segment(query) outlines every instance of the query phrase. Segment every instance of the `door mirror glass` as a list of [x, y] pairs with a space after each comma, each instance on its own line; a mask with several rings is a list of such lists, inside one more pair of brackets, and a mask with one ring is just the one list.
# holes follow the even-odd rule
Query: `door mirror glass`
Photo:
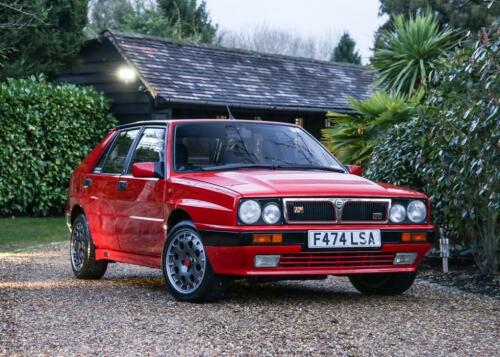
[[359, 165], [346, 165], [348, 169], [349, 173], [354, 175], [361, 176], [363, 175], [363, 171], [361, 166]]
[[142, 162], [138, 163], [133, 163], [131, 171], [133, 176], [141, 178], [163, 178], [164, 166], [164, 162]]

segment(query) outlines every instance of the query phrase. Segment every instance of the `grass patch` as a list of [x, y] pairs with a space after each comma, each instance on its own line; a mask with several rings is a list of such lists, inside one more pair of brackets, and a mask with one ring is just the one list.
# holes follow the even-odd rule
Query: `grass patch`
[[68, 230], [64, 217], [56, 218], [4, 218], [0, 219], [0, 252], [10, 252], [24, 249], [38, 245], [61, 241], [68, 239]]

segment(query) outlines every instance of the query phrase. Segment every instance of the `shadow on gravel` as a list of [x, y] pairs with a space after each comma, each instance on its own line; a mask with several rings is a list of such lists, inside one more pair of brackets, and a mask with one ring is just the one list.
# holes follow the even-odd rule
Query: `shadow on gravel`
[[126, 277], [112, 278], [107, 279], [105, 278], [100, 281], [110, 283], [114, 285], [120, 285], [124, 287], [131, 287], [138, 288], [136, 287], [144, 288], [150, 290], [157, 291], [165, 289], [164, 281], [162, 277], [151, 277], [131, 276]]
[[347, 289], [344, 284], [337, 285], [328, 280], [320, 286], [310, 286], [316, 282], [303, 281], [305, 282], [294, 282], [285, 281], [277, 283], [261, 283], [257, 284], [240, 281], [233, 283], [225, 299], [235, 303], [241, 303], [251, 301], [258, 301], [262, 302], [267, 301], [279, 304], [282, 303], [289, 303], [293, 301], [305, 301], [323, 304], [330, 304], [333, 302], [355, 304], [359, 303], [364, 304], [368, 303], [393, 302], [402, 302], [419, 301], [419, 298], [408, 293], [400, 296], [366, 296], [354, 291]]
[[[295, 301], [305, 301], [323, 304], [335, 302], [339, 303], [360, 304], [387, 302], [400, 302], [405, 303], [422, 301], [419, 297], [411, 294], [411, 292], [398, 296], [365, 296], [351, 289], [347, 288], [345, 284], [330, 280], [322, 281], [288, 281], [257, 283], [252, 283], [242, 280], [231, 282], [225, 297], [220, 303], [228, 302], [232, 303], [241, 304], [255, 303], [257, 301], [261, 303], [270, 302], [277, 304], [294, 302]], [[148, 277], [137, 275], [134, 276], [118, 277], [112, 277], [93, 282], [97, 285], [105, 286], [109, 287], [113, 286], [125, 288], [142, 288], [146, 292], [164, 293], [168, 298], [172, 298], [168, 292], [164, 282], [163, 277]]]

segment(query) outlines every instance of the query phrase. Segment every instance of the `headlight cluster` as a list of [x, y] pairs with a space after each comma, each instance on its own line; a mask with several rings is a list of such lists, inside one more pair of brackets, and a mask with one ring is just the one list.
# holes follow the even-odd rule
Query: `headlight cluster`
[[396, 223], [402, 223], [408, 219], [411, 223], [420, 223], [424, 222], [427, 216], [427, 210], [425, 202], [418, 200], [415, 200], [407, 202], [393, 202], [390, 211], [389, 217], [391, 222]]
[[278, 202], [269, 202], [253, 200], [244, 200], [240, 205], [238, 212], [238, 216], [240, 221], [245, 224], [255, 224], [262, 220], [266, 224], [275, 224], [281, 221], [282, 217], [282, 214], [280, 206]]

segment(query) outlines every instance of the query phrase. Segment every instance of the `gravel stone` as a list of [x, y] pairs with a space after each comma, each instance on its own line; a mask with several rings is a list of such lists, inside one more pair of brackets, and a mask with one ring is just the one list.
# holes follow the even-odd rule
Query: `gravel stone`
[[69, 244], [63, 243], [25, 252], [0, 254], [0, 355], [29, 356], [37, 355], [64, 356], [85, 355], [108, 356], [153, 356], [157, 355], [208, 356], [242, 355], [249, 356], [295, 355], [362, 356], [500, 356], [500, 301], [486, 296], [468, 293], [420, 280], [404, 295], [395, 297], [363, 296], [355, 291], [346, 278], [333, 277], [320, 281], [288, 281], [262, 284], [235, 282], [225, 300], [208, 304], [178, 303], [168, 294], [160, 271], [123, 264], [111, 264], [104, 278], [98, 281], [84, 281], [73, 278], [69, 263]]

